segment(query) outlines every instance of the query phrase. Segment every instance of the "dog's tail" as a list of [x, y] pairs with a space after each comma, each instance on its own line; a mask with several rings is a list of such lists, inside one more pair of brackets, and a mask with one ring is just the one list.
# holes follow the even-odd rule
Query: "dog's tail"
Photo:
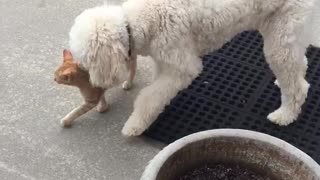
[[310, 19], [310, 26], [312, 26], [307, 28], [309, 28], [310, 36], [311, 34], [310, 41], [311, 41], [310, 44], [317, 47], [320, 47], [320, 0], [314, 0], [314, 5], [312, 15]]

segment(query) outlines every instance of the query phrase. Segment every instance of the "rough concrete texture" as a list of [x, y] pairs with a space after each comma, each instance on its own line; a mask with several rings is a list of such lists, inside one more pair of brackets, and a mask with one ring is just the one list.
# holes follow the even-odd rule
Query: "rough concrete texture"
[[[16, 0], [0, 0], [0, 106], [0, 179], [5, 180], [35, 179], [40, 180], [88, 179], [129, 180], [139, 179], [148, 161], [164, 146], [144, 137], [129, 139], [122, 137], [120, 132], [123, 125], [131, 113], [134, 99], [140, 89], [150, 81], [152, 62], [146, 58], [140, 58], [139, 67], [135, 87], [132, 91], [124, 92], [119, 88], [115, 88], [107, 92], [107, 98], [111, 106], [107, 113], [101, 114], [93, 111], [80, 118], [71, 129], [61, 128], [59, 121], [62, 117], [81, 102], [80, 95], [76, 89], [55, 84], [53, 80], [53, 72], [62, 60], [62, 49], [68, 45], [68, 32], [76, 16], [84, 9], [103, 4], [102, 0], [86, 0], [82, 1], [72, 0], [30, 0], [26, 1]], [[109, 3], [119, 4], [120, 1], [109, 1]]]

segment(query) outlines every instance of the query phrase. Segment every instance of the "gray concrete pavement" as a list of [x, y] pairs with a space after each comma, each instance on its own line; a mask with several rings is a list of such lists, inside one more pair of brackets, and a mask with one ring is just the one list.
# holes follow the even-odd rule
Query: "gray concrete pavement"
[[[60, 127], [59, 120], [69, 111], [81, 102], [80, 95], [76, 89], [57, 85], [53, 82], [53, 72], [61, 62], [62, 48], [67, 47], [69, 30], [75, 17], [84, 9], [102, 4], [102, 0], [87, 0], [83, 1], [71, 0], [30, 0], [26, 1], [18, 0], [0, 0], [0, 133], [0, 180], [18, 180], [23, 179], [38, 180], [91, 179], [130, 180], [138, 179], [148, 161], [161, 149], [163, 145], [143, 137], [131, 139], [123, 138], [120, 133], [122, 126], [132, 111], [133, 101], [139, 90], [148, 83], [152, 66], [151, 60], [145, 58], [139, 60], [139, 68], [135, 88], [131, 91], [125, 92], [118, 88], [108, 91], [106, 96], [111, 105], [109, 112], [102, 114], [91, 112], [79, 119], [71, 129], [64, 129]], [[120, 1], [108, 1], [112, 3], [119, 3]]]

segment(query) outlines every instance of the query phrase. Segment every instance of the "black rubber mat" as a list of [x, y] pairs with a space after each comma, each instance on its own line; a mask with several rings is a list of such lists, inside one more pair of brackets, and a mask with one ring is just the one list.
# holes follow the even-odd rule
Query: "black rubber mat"
[[280, 104], [280, 94], [279, 89], [274, 83], [275, 78], [266, 64], [262, 50], [263, 42], [262, 37], [256, 32], [244, 32], [225, 45], [219, 50], [203, 57], [204, 61], [204, 70], [200, 76], [193, 81], [189, 88], [180, 92], [171, 102], [157, 120], [145, 134], [150, 137], [166, 143], [170, 143], [182, 137], [195, 132], [212, 129], [223, 128], [237, 128], [253, 130], [269, 134], [282, 139], [294, 145], [307, 153], [320, 163], [320, 54], [320, 50], [313, 47], [309, 48], [307, 53], [309, 65], [307, 76], [308, 81], [311, 85], [307, 101], [303, 107], [303, 111], [296, 122], [286, 127], [280, 127], [271, 123], [266, 118], [268, 114], [278, 108]]

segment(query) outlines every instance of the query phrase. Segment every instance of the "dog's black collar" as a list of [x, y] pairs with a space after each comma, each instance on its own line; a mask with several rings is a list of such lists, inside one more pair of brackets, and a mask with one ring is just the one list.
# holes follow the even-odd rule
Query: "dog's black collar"
[[128, 35], [129, 41], [129, 48], [128, 53], [129, 59], [131, 57], [132, 53], [132, 42], [131, 37], [132, 39], [131, 29], [129, 24], [127, 24], [126, 27]]

